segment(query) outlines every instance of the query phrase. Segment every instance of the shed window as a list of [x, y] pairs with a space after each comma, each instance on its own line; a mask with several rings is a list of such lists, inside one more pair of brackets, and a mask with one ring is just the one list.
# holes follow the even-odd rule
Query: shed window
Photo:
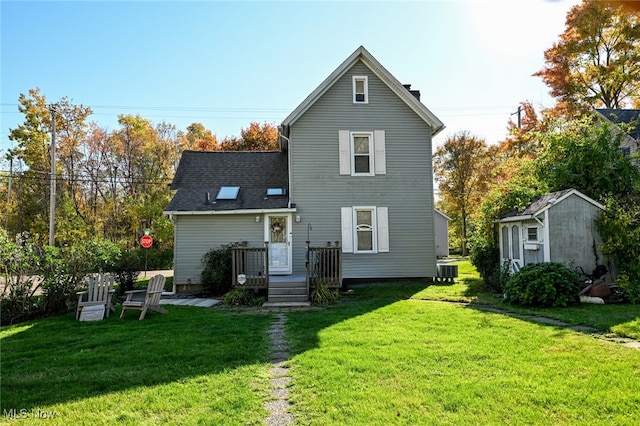
[[217, 200], [234, 200], [237, 198], [239, 191], [240, 187], [238, 186], [224, 186], [220, 188], [216, 197]]
[[536, 227], [528, 227], [527, 230], [527, 240], [530, 241], [538, 241], [538, 228]]

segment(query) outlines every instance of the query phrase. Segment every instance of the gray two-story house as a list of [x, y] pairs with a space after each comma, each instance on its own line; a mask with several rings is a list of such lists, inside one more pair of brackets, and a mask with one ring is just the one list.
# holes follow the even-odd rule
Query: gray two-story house
[[248, 276], [304, 276], [309, 269], [309, 247], [332, 247], [339, 252], [340, 277], [346, 279], [409, 278], [428, 278], [436, 275], [432, 157], [432, 138], [444, 128], [443, 124], [419, 99], [419, 92], [399, 82], [364, 47], [360, 47], [321, 83], [279, 126], [281, 151], [265, 153], [185, 152], [172, 185], [177, 192], [165, 211], [172, 218], [175, 228], [174, 282], [179, 285], [199, 282], [201, 256], [211, 248], [233, 242], [244, 242], [247, 247], [267, 247], [268, 266], [257, 271], [245, 271], [246, 259], [236, 268], [244, 283]]

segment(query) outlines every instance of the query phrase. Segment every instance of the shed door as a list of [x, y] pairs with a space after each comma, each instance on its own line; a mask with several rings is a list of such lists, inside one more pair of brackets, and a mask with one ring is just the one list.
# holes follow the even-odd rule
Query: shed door
[[265, 216], [265, 241], [268, 241], [269, 259], [269, 274], [280, 275], [291, 274], [292, 270], [292, 258], [291, 241], [292, 237], [291, 226], [291, 214], [272, 214]]
[[502, 261], [511, 260], [512, 268], [512, 272], [518, 272], [522, 266], [522, 241], [520, 237], [521, 229], [520, 224], [513, 224], [511, 225], [503, 225], [501, 228], [501, 245]]

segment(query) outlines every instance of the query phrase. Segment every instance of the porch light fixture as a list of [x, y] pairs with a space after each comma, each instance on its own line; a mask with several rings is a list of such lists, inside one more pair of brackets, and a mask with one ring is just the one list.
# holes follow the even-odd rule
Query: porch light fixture
[[255, 222], [258, 223], [260, 222], [260, 216], [256, 216], [255, 218]]

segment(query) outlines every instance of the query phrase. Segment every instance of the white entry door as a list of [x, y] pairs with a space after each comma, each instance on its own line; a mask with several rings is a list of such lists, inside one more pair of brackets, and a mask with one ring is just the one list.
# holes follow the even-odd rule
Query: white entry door
[[269, 252], [269, 273], [275, 275], [284, 275], [292, 273], [292, 256], [291, 241], [292, 237], [291, 226], [291, 214], [267, 214], [265, 217], [265, 241], [269, 242], [268, 248]]

